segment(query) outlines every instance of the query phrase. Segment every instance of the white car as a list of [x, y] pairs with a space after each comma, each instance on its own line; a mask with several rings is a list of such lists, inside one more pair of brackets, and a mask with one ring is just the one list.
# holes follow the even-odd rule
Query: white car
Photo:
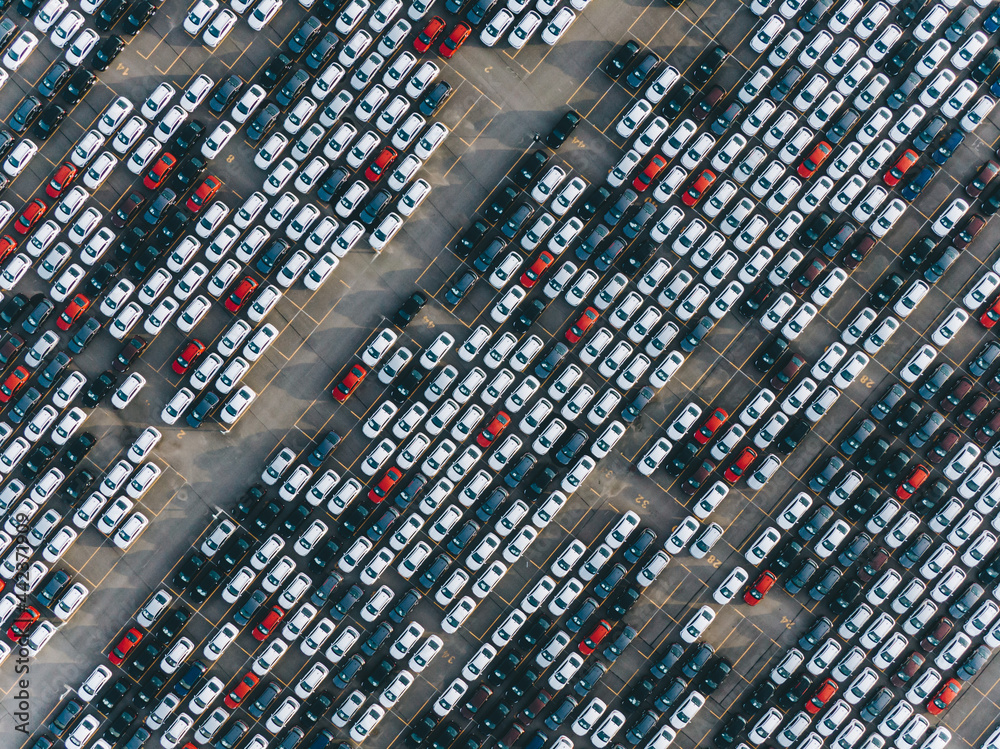
[[217, 48], [226, 38], [235, 26], [239, 18], [231, 9], [225, 8], [213, 17], [202, 35], [202, 43], [212, 49]]

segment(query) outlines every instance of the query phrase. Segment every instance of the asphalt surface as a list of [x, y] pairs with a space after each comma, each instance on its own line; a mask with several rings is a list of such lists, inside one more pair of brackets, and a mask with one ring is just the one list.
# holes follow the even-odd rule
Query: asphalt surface
[[[357, 424], [384, 396], [370, 379], [344, 407], [331, 402], [329, 390], [371, 335], [413, 289], [425, 290], [436, 298], [402, 336], [424, 346], [443, 329], [460, 340], [492, 302], [494, 293], [482, 283], [455, 312], [442, 305], [444, 288], [461, 261], [445, 248], [521, 155], [534, 148], [533, 135], [546, 132], [568, 106], [586, 119], [555, 158], [597, 185], [623, 146], [612, 125], [633, 97], [598, 69], [617, 42], [634, 37], [683, 72], [713, 39], [734, 51], [730, 61], [713, 81], [730, 89], [758, 62], [745, 40], [757, 19], [737, 3], [636, 4], [594, 0], [554, 50], [536, 41], [516, 55], [470, 41], [442, 74], [458, 90], [440, 116], [453, 133], [421, 174], [435, 186], [430, 197], [381, 256], [355, 249], [331, 280], [315, 295], [296, 285], [268, 318], [282, 335], [245, 379], [261, 396], [233, 431], [162, 426], [158, 412], [181, 381], [168, 367], [185, 337], [171, 325], [158, 337], [137, 368], [150, 384], [123, 413], [104, 406], [91, 414], [86, 427], [101, 439], [87, 460], [106, 469], [148, 423], [165, 432], [155, 457], [168, 470], [143, 502], [155, 523], [126, 555], [93, 530], [85, 532], [61, 563], [93, 591], [83, 608], [30, 665], [30, 731], [43, 724], [62, 696], [92, 670], [138, 608], [205, 531], [258, 477], [263, 464], [279, 443], [300, 451], [331, 427], [346, 437], [329, 465], [344, 476], [370, 448]], [[515, 566], [458, 636], [449, 637], [433, 669], [428, 670], [365, 744], [381, 747], [397, 742], [408, 724], [456, 674], [480, 641], [572, 536], [588, 543], [602, 535], [622, 511], [633, 510], [664, 539], [692, 504], [661, 470], [654, 481], [640, 476], [633, 467], [683, 401], [735, 411], [765, 378], [749, 364], [766, 333], [732, 313], [719, 324], [534, 545], [527, 560]], [[879, 398], [905, 361], [994, 259], [999, 229], [990, 224], [912, 316], [760, 493], [737, 488], [713, 517], [726, 533], [705, 560], [680, 554], [626, 618], [640, 635], [590, 696], [615, 695], [647, 668], [649, 657], [677, 638], [677, 627], [737, 564], [747, 565], [740, 554], [809, 475], [811, 467], [833, 453], [844, 427]], [[281, 45], [305, 12], [289, 2], [263, 34], [253, 34], [243, 21], [212, 55], [180, 28], [186, 8], [168, 0], [5, 195], [13, 204], [28, 199], [115, 96], [124, 93], [138, 105], [161, 79], [181, 88], [199, 72], [219, 80], [232, 71], [249, 80]], [[734, 673], [674, 744], [685, 749], [702, 745], [736, 706], [742, 689], [766, 674], [776, 657], [804, 631], [818, 605], [776, 590], [755, 610], [734, 603], [723, 608], [705, 639], [734, 664]], [[1000, 129], [985, 121], [798, 341], [795, 347], [813, 362], [908, 243], [992, 154]], [[941, 719], [958, 741], [974, 746], [997, 718], [999, 667], [991, 662]], [[234, 139], [211, 168], [226, 181], [222, 198], [234, 206], [262, 183], [248, 144]], [[0, 111], [11, 111], [58, 55], [45, 41], [0, 93]], [[16, 676], [10, 662], [1, 672], [0, 745], [18, 746], [24, 737], [14, 730]], [[991, 334], [970, 322], [938, 358], [960, 366]], [[243, 672], [256, 644], [245, 632], [212, 671], [228, 682]], [[230, 612], [213, 596], [184, 631], [198, 645]], [[74, 363], [91, 377], [106, 368], [118, 344], [104, 335]], [[543, 333], [558, 337], [576, 312], [557, 299], [538, 321]], [[119, 168], [95, 198], [108, 211], [134, 182], [131, 174]], [[198, 328], [199, 338], [212, 341], [232, 320], [218, 305]], [[306, 661], [294, 650], [272, 676], [285, 684], [294, 684]], [[414, 617], [430, 631], [438, 631], [442, 612], [428, 599]], [[44, 287], [32, 274], [24, 283], [26, 294]], [[398, 591], [406, 586], [392, 571], [385, 580]]]

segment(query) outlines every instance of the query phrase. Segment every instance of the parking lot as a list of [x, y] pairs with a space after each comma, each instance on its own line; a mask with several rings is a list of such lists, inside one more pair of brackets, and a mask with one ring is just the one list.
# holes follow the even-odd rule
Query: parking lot
[[[743, 5], [727, 2], [641, 5], [594, 0], [554, 48], [535, 40], [521, 51], [480, 45], [477, 29], [453, 61], [435, 58], [456, 92], [437, 117], [452, 133], [420, 173], [434, 191], [381, 254], [357, 245], [318, 292], [294, 284], [266, 318], [281, 333], [244, 379], [259, 397], [233, 429], [212, 419], [198, 429], [161, 423], [161, 409], [187, 378], [170, 369], [187, 336], [168, 324], [133, 368], [148, 380], [139, 397], [122, 411], [106, 405], [91, 412], [85, 426], [99, 441], [84, 463], [98, 474], [114, 465], [148, 424], [164, 433], [154, 452], [163, 474], [141, 503], [153, 524], [126, 554], [93, 529], [84, 532], [58, 564], [92, 591], [86, 603], [31, 663], [29, 740], [16, 731], [18, 704], [13, 655], [0, 673], [3, 745], [31, 746], [84, 678], [101, 662], [151, 593], [164, 586], [180, 599], [174, 574], [208, 531], [228, 516], [280, 445], [305, 455], [329, 429], [344, 438], [323, 468], [373, 484], [360, 468], [377, 440], [363, 435], [362, 426], [393, 391], [376, 380], [375, 371], [342, 406], [329, 393], [410, 293], [421, 291], [432, 299], [399, 334], [399, 344], [418, 352], [443, 331], [453, 335], [457, 349], [478, 325], [499, 329], [490, 315], [499, 293], [483, 279], [457, 307], [444, 298], [455, 279], [471, 266], [455, 254], [456, 240], [491, 201], [568, 107], [584, 120], [549, 160], [596, 187], [630, 144], [614, 125], [641, 95], [608, 77], [600, 67], [626, 38], [654, 51], [691, 82], [692, 66], [706, 48], [722, 43], [732, 54], [701, 92], [720, 84], [731, 96], [763, 61], [748, 43], [762, 22]], [[827, 604], [777, 587], [756, 607], [714, 604], [712, 593], [737, 565], [758, 576], [743, 554], [797, 493], [810, 490], [807, 483], [833, 454], [848, 461], [839, 445], [899, 376], [902, 367], [996, 260], [996, 224], [986, 227], [804, 439], [760, 492], [738, 483], [711, 517], [725, 532], [704, 558], [678, 553], [623, 620], [639, 634], [580, 705], [597, 696], [628, 716], [622, 736], [641, 712], [618, 701], [679, 636], [681, 626], [702, 604], [712, 604], [719, 614], [704, 637], [735, 671], [673, 742], [683, 749], [705, 745], [735, 715], [749, 687], [760, 683], [818, 616], [831, 616]], [[646, 478], [635, 467], [686, 403], [729, 412], [726, 428], [771, 376], [752, 365], [772, 335], [734, 309], [721, 319], [562, 509], [457, 634], [442, 634], [441, 623], [449, 607], [436, 603], [431, 590], [408, 617], [445, 640], [443, 650], [365, 741], [368, 746], [399, 745], [490, 635], [574, 538], [595, 549], [623, 513], [633, 510], [657, 535], [657, 549], [700, 498], [680, 491], [691, 470], [672, 477], [661, 468]], [[2, 197], [20, 210], [119, 94], [138, 104], [164, 79], [181, 90], [200, 73], [218, 81], [233, 71], [249, 82], [285, 44], [306, 11], [289, 2], [260, 34], [241, 21], [214, 53], [180, 28], [188, 8], [167, 1]], [[869, 292], [891, 272], [902, 273], [899, 258], [995, 153], [1000, 117], [994, 112], [963, 143], [792, 346], [812, 365], [867, 303]], [[954, 734], [951, 741], [976, 746], [996, 727], [998, 668], [991, 660], [940, 717], [917, 711]], [[267, 174], [252, 165], [255, 148], [239, 134], [208, 168], [225, 182], [220, 196], [232, 209], [258, 189]], [[12, 111], [59, 55], [45, 40], [0, 92], [0, 111]], [[239, 609], [215, 595], [197, 606], [182, 634], [195, 644], [194, 662], [207, 638]], [[971, 319], [934, 359], [964, 370], [994, 334]], [[559, 294], [530, 328], [548, 352], [587, 305], [570, 307]], [[250, 634], [256, 618], [209, 672], [231, 686], [263, 648]], [[122, 344], [102, 334], [72, 365], [92, 379], [105, 369]], [[107, 214], [142, 180], [119, 167], [92, 199]], [[294, 648], [266, 678], [292, 688], [314, 661]], [[212, 348], [233, 320], [220, 303], [199, 324], [196, 335]], [[453, 713], [463, 741], [503, 737], [513, 720], [492, 732], [480, 725], [488, 707], [472, 721], [461, 719]], [[535, 720], [518, 744], [525, 746], [537, 730], [589, 744], [568, 730], [577, 712], [556, 731]], [[599, 393], [613, 381], [578, 360], [586, 339], [569, 354]], [[412, 586], [392, 566], [380, 580], [399, 597]], [[282, 529], [254, 527], [252, 513], [241, 530], [253, 544]], [[857, 467], [887, 498], [899, 484]], [[49, 287], [32, 273], [15, 290], [29, 295]], [[277, 739], [241, 708], [238, 716], [277, 747]], [[668, 241], [652, 257], [668, 256], [676, 270], [690, 260], [671, 254]], [[354, 687], [376, 696], [363, 682], [333, 692], [334, 709]], [[353, 611], [348, 620], [363, 633], [374, 628]], [[446, 360], [464, 374], [473, 366], [451, 353]], [[580, 418], [575, 425], [595, 437], [603, 430]], [[312, 517], [337, 525], [323, 503]], [[196, 116], [214, 128], [216, 117], [201, 108]], [[347, 740], [347, 728], [319, 725]], [[62, 498], [56, 508], [68, 518], [73, 509]], [[490, 709], [505, 698], [497, 687]], [[852, 537], [865, 524], [850, 522]], [[923, 415], [938, 406], [922, 401]], [[906, 73], [892, 78], [890, 93]]]

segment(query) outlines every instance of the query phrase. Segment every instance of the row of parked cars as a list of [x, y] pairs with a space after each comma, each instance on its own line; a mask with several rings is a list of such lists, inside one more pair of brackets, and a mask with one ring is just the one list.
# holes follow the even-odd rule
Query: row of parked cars
[[[809, 589], [809, 583], [819, 567], [811, 558], [798, 561], [798, 566], [792, 566], [789, 572], [792, 576], [785, 585], [792, 594], [801, 590], [810, 590], [810, 594], [817, 600], [823, 600], [833, 590], [831, 609], [839, 614], [851, 605], [851, 600], [860, 594], [861, 587], [858, 582], [845, 579], [840, 586], [843, 571], [832, 567], [824, 574], [816, 574], [812, 582], [821, 581]], [[880, 494], [878, 488], [872, 488], [863, 493], [860, 492], [861, 474], [851, 470], [847, 477], [837, 480], [838, 473], [845, 463], [838, 457], [832, 457], [812, 478], [809, 486], [816, 492], [830, 487], [832, 504], [839, 505], [851, 498], [855, 503], [848, 503], [848, 518], [855, 521], [860, 519], [872, 509], [873, 504]], [[730, 574], [730, 589], [748, 585], [746, 602], [754, 604], [767, 593], [776, 577], [789, 568], [801, 550], [801, 545], [792, 540], [780, 548], [775, 560], [776, 566], [772, 566], [751, 583], [750, 577], [741, 567]], [[918, 703], [929, 702], [931, 712], [938, 712], [948, 706], [960, 687], [960, 682], [949, 682], [942, 685], [942, 680], [933, 670], [918, 682], [919, 688], [912, 692]], [[788, 350], [788, 338], [783, 336], [766, 348], [759, 358], [760, 363], [773, 365], [783, 356], [787, 357], [785, 367], [771, 384], [776, 387], [786, 385], [789, 381], [789, 374], [793, 377], [808, 364], [799, 354]], [[899, 413], [900, 422], [891, 427], [895, 433], [901, 433], [913, 425], [919, 426], [910, 437], [913, 448], [927, 445], [935, 431], [943, 420], [933, 419], [928, 414], [923, 421], [918, 418], [920, 408], [913, 408], [913, 402], [904, 403]], [[879, 483], [894, 483], [898, 499], [907, 499], [914, 494], [927, 477], [915, 468], [908, 474], [904, 471], [906, 460], [900, 465], [899, 452], [895, 461], [892, 457], [879, 476]], [[960, 679], [971, 678], [981, 668], [989, 654], [990, 645], [985, 651], [976, 651], [964, 665], [958, 660], [966, 649], [968, 637], [954, 638], [939, 656], [938, 660], [951, 668], [958, 662]], [[826, 533], [818, 536], [817, 552], [824, 559], [843, 542], [850, 527], [846, 521], [837, 521]], [[758, 563], [774, 550], [780, 539], [777, 529], [769, 529], [751, 545], [747, 553], [749, 562]], [[946, 345], [968, 317], [963, 310], [958, 310], [945, 317], [932, 336], [938, 345]], [[983, 305], [989, 298], [995, 288], [991, 286], [991, 275], [974, 283], [963, 303], [968, 310], [973, 311]], [[651, 447], [649, 451], [640, 461], [640, 470], [649, 474], [668, 457], [671, 442], [664, 437]], [[976, 566], [990, 553], [996, 537], [987, 532], [972, 543], [963, 559], [964, 564]], [[812, 499], [803, 492], [787, 505], [779, 525], [783, 528], [791, 528], [802, 516], [812, 503]], [[755, 727], [750, 739], [751, 743], [759, 743], [767, 738], [781, 724], [781, 712], [772, 708]], [[866, 330], [875, 320], [875, 315], [865, 315], [856, 320], [849, 318], [850, 324], [844, 330], [842, 343], [850, 345], [860, 342]], [[934, 250], [935, 240], [927, 239], [914, 243], [904, 261], [904, 269], [911, 272]], [[875, 355], [898, 325], [896, 318], [891, 318], [889, 324], [875, 325], [870, 329], [875, 332], [866, 342], [866, 351]], [[901, 503], [895, 499], [886, 500], [881, 511], [875, 503], [876, 511], [869, 523], [869, 531], [883, 529], [889, 524]], [[925, 602], [931, 604], [919, 607], [918, 614], [910, 625], [916, 633], [930, 626], [932, 632], [950, 624], [932, 625], [935, 597]], [[923, 286], [925, 294], [927, 285], [937, 281], [954, 260], [947, 255], [957, 256], [957, 250], [945, 249], [934, 263], [934, 267], [927, 271], [927, 280]], [[885, 668], [901, 655], [906, 640], [894, 637], [888, 639], [888, 645], [876, 654], [886, 662], [877, 664], [879, 668]], [[932, 229], [940, 236], [947, 234], [950, 227], [957, 224], [962, 212], [968, 208], [960, 203], [958, 207], [953, 206], [943, 213], [939, 221], [941, 228], [936, 225]], [[746, 718], [738, 716], [723, 728], [722, 735], [716, 738], [724, 746], [737, 740], [741, 731], [748, 726]], [[857, 560], [859, 553], [872, 541], [867, 532], [857, 536], [840, 558], [840, 563], [846, 565]], [[742, 436], [742, 425], [734, 426], [721, 438], [712, 458], [724, 458], [731, 448], [728, 443], [736, 443]], [[893, 571], [877, 579], [876, 584], [886, 581], [871, 603], [879, 604], [886, 601], [892, 588], [902, 581], [898, 573]], [[987, 600], [972, 618], [974, 623], [970, 623], [973, 633], [983, 633], [983, 623], [989, 624], [995, 604]], [[810, 725], [811, 718], [806, 714], [801, 714], [791, 721], [787, 742], [792, 743], [802, 736], [804, 728]], [[926, 722], [921, 719], [914, 721], [901, 732], [905, 743], [922, 740], [921, 734], [927, 730]], [[864, 725], [854, 720], [837, 739], [846, 741], [845, 746], [856, 744], [864, 734]], [[912, 582], [909, 586], [899, 586], [904, 590], [896, 600], [896, 605], [905, 608], [915, 605], [913, 599], [924, 589]], [[810, 539], [819, 532], [834, 513], [828, 508], [826, 513], [813, 515], [807, 525], [808, 536], [802, 536]], [[864, 567], [875, 571], [862, 572], [861, 580], [872, 580], [876, 572], [881, 571], [889, 557], [889, 551], [878, 550], [872, 557], [874, 568]], [[828, 656], [835, 650], [839, 652], [840, 646], [831, 640], [825, 644], [826, 651], [810, 671], [820, 675], [825, 667], [834, 661]], [[839, 681], [848, 677], [861, 661], [862, 654], [852, 651], [841, 662], [847, 664], [841, 676], [839, 671], [832, 674]], [[707, 507], [718, 506], [714, 498], [718, 496], [720, 502], [727, 492], [727, 488], [722, 481], [714, 483], [704, 496]], [[877, 301], [882, 297], [878, 310], [885, 306], [902, 284], [902, 280], [893, 288], [875, 288], [872, 298]], [[820, 362], [826, 364], [830, 358], [840, 360], [847, 354], [847, 347], [838, 342], [828, 347]], [[958, 592], [955, 579], [959, 575], [952, 574], [935, 594], [944, 600]], [[883, 730], [892, 731], [888, 726], [894, 726], [896, 731], [902, 727], [908, 717], [900, 702], [899, 710], [894, 710], [891, 721], [883, 725]], [[714, 431], [728, 416], [725, 411], [716, 410], [701, 428], [708, 430], [709, 437]], [[869, 669], [855, 680], [862, 694], [877, 682], [876, 672]], [[886, 688], [877, 694], [872, 707], [876, 716], [888, 706], [892, 693]], [[953, 532], [954, 539], [968, 541], [972, 536], [966, 535], [977, 521], [972, 517], [957, 525], [958, 529]], [[912, 375], [903, 379], [911, 383], [919, 377], [934, 354], [921, 351], [921, 356]], [[923, 660], [915, 657], [906, 661], [900, 668], [900, 673], [906, 673], [899, 679], [908, 680], [916, 672]], [[830, 681], [817, 692], [816, 712], [830, 698], [837, 685]], [[905, 317], [921, 299], [922, 295], [914, 299], [905, 293], [899, 298], [907, 300], [897, 302], [897, 309], [903, 311], [900, 317]], [[940, 380], [930, 382], [929, 394], [935, 394], [952, 373], [954, 368], [947, 364], [943, 364]], [[946, 482], [933, 482], [940, 485], [929, 498], [926, 512], [938, 507], [938, 502], [947, 490]], [[951, 736], [942, 728], [926, 738], [926, 745], [943, 745]], [[930, 546], [930, 537], [922, 534], [912, 547], [917, 560]], [[869, 456], [866, 450], [859, 453], [867, 460], [875, 458], [870, 465], [875, 466], [887, 452], [888, 445], [882, 450], [879, 444], [874, 444], [874, 452]], [[965, 489], [972, 496], [985, 485], [979, 482], [984, 478], [989, 480], [984, 471], [980, 471], [980, 476], [974, 477]], [[876, 410], [880, 418], [886, 417], [905, 392], [901, 386], [895, 386], [890, 393], [899, 392], [894, 401], [888, 404], [884, 411]], [[958, 596], [952, 614], [959, 617], [971, 613], [963, 596]], [[962, 459], [947, 478], [957, 479], [972, 466], [972, 462]], [[789, 696], [790, 701], [806, 694], [810, 680], [806, 677], [803, 684], [796, 683]], [[849, 712], [842, 704], [831, 712], [830, 723], [837, 726]], [[919, 523], [911, 525], [908, 518], [906, 523], [897, 525], [892, 528], [903, 534], [904, 539], [915, 530]], [[782, 424], [779, 418], [776, 429], [763, 429], [755, 439], [764, 439], [767, 445], [769, 431], [771, 438], [780, 432]], [[947, 450], [955, 445], [958, 439], [958, 431], [948, 437], [947, 445], [935, 462], [939, 462], [948, 454]], [[958, 515], [946, 514], [934, 522], [943, 531]], [[964, 426], [969, 426], [986, 407], [985, 401], [968, 419]], [[799, 285], [808, 288], [820, 273], [814, 272], [804, 282], [799, 281]], [[854, 261], [854, 268], [876, 242], [872, 241], [859, 253], [861, 257]], [[824, 735], [829, 735], [826, 729], [808, 739], [819, 745]], [[930, 650], [942, 644], [944, 638], [927, 640]], [[977, 218], [977, 225], [970, 224], [973, 238], [984, 222]], [[977, 433], [980, 439], [989, 440], [990, 436], [988, 423], [985, 430]], [[978, 184], [972, 182], [969, 187], [976, 197], [982, 192]], [[981, 367], [981, 355], [989, 353], [985, 348], [975, 359], [973, 366]], [[842, 237], [838, 246], [834, 245], [830, 258], [844, 245]], [[984, 164], [984, 173], [988, 185], [991, 170]], [[879, 745], [880, 737], [876, 736], [865, 745]], [[967, 245], [971, 237], [960, 236], [959, 241]], [[857, 229], [853, 227], [846, 232], [848, 240]], [[967, 388], [960, 394], [960, 398], [972, 388], [971, 381]], [[914, 479], [915, 487], [905, 481], [908, 477]], [[877, 632], [877, 638], [884, 638], [887, 633]], [[693, 415], [692, 423], [700, 413], [699, 409]], [[985, 368], [972, 370], [980, 375]], [[814, 243], [819, 239], [818, 235], [810, 238]], [[983, 319], [988, 322], [990, 318], [984, 312]], [[814, 368], [810, 375], [821, 374]], [[908, 568], [915, 562], [910, 561], [904, 565]], [[793, 289], [798, 293], [803, 293], [803, 288]], [[900, 542], [892, 545], [894, 549], [900, 546]], [[829, 682], [834, 684], [832, 692], [829, 687]], [[864, 720], [871, 720], [872, 716], [866, 717], [862, 716]], [[779, 736], [779, 743], [787, 745]], [[692, 453], [698, 445], [692, 444]], [[910, 200], [917, 196], [911, 195], [906, 198]], [[796, 262], [803, 260], [801, 253]], [[844, 444], [852, 443], [849, 437]], [[850, 448], [852, 455], [856, 448]], [[960, 507], [962, 500], [956, 500]], [[884, 735], [892, 736], [894, 731]], [[984, 571], [988, 578], [991, 573]], [[992, 362], [986, 360], [987, 367]], [[904, 372], [909, 369], [904, 364]], [[849, 630], [857, 633], [857, 628]], [[910, 268], [906, 268], [907, 263], [911, 264]], [[956, 403], [949, 410], [954, 410]], [[972, 595], [977, 595], [973, 588]], [[976, 446], [970, 444], [974, 451]], [[924, 177], [925, 185], [928, 178]]]

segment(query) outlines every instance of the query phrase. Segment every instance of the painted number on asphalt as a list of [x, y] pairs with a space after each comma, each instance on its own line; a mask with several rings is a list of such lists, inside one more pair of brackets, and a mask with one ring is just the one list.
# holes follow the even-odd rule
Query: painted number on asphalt
[[859, 377], [859, 382], [863, 385], [870, 389], [873, 388], [874, 380], [864, 375]]
[[635, 498], [635, 502], [643, 509], [647, 509], [649, 504], [648, 500], [646, 500], [641, 494]]
[[714, 555], [707, 555], [706, 560], [709, 564], [715, 568], [719, 568], [722, 564], [722, 560], [717, 559]]
[[787, 629], [791, 629], [793, 625], [793, 621], [782, 615], [781, 620], [781, 624], [785, 625]]

